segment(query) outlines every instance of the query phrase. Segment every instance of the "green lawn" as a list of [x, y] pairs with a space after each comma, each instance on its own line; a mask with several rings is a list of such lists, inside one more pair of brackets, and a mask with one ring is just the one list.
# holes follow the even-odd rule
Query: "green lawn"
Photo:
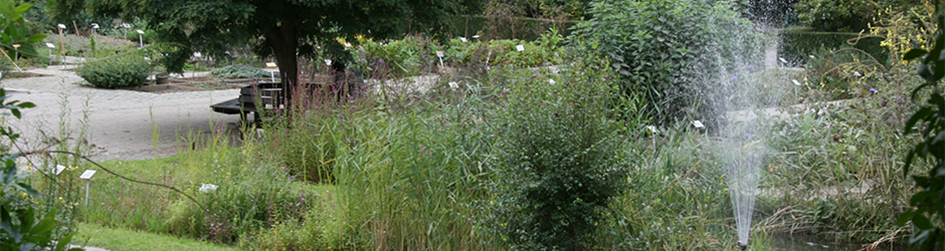
[[121, 250], [239, 250], [236, 248], [212, 244], [195, 240], [178, 237], [124, 229], [114, 229], [92, 224], [80, 223], [78, 232], [73, 240], [73, 245], [98, 247], [110, 250], [120, 251]]

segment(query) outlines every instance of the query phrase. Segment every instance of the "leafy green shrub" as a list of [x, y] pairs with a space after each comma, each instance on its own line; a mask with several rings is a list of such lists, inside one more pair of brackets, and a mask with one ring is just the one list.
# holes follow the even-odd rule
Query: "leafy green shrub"
[[151, 70], [149, 65], [142, 55], [134, 53], [126, 53], [105, 58], [94, 60], [81, 65], [76, 71], [77, 74], [95, 87], [106, 88], [113, 88], [130, 87], [143, 85]]
[[834, 31], [859, 32], [868, 28], [870, 23], [875, 21], [882, 9], [888, 10], [893, 9], [899, 11], [908, 9], [914, 6], [920, 5], [923, 0], [855, 0], [851, 1], [847, 0], [800, 0], [794, 5], [795, 11], [802, 24], [812, 27], [819, 31]]
[[[214, 161], [210, 161], [204, 168], [212, 169], [212, 173], [208, 172], [199, 178], [208, 183], [197, 183], [190, 186], [190, 193], [195, 195], [200, 205], [181, 197], [166, 207], [166, 217], [164, 217], [168, 232], [176, 235], [208, 240], [217, 243], [230, 244], [235, 243], [241, 238], [272, 227], [278, 223], [291, 219], [302, 219], [309, 210], [310, 204], [316, 200], [317, 193], [300, 183], [291, 183], [287, 172], [282, 168], [268, 164], [261, 166], [242, 166], [238, 157], [225, 158], [225, 156], [212, 154]], [[205, 184], [218, 186], [213, 189], [206, 189]]]
[[867, 25], [880, 7], [877, 1], [861, 0], [850, 1], [848, 0], [804, 0], [798, 2], [795, 6], [795, 10], [802, 23], [821, 31], [844, 31], [857, 32], [867, 28]]
[[[562, 34], [566, 36], [570, 34], [571, 28], [580, 22], [575, 20], [561, 21], [531, 18], [515, 18], [520, 20], [520, 22], [524, 28], [519, 27], [518, 29], [531, 30], [538, 31], [538, 33], [528, 32], [524, 34], [520, 34], [520, 38], [528, 41], [532, 41], [539, 38], [540, 32], [554, 26], [561, 28]], [[472, 36], [477, 34], [486, 33], [487, 25], [489, 21], [487, 17], [479, 15], [474, 16], [466, 15], [459, 15], [450, 17], [452, 21], [452, 25], [454, 33], [472, 40]], [[503, 30], [493, 39], [509, 39], [514, 38], [510, 30]], [[510, 27], [502, 27], [506, 29]]]
[[[556, 51], [544, 46], [539, 46], [538, 44], [519, 40], [492, 40], [487, 43], [488, 51], [492, 53], [492, 57], [489, 61], [489, 65], [494, 66], [531, 67], [557, 64], [561, 64], [561, 58], [554, 53], [563, 53], [563, 51]], [[521, 44], [525, 49], [519, 52], [516, 47]]]
[[496, 171], [495, 184], [498, 194], [495, 204], [497, 215], [494, 223], [515, 249], [545, 249], [590, 250], [610, 202], [627, 187], [627, 163], [621, 152], [621, 137], [617, 135], [616, 124], [607, 118], [612, 107], [613, 95], [616, 91], [604, 70], [587, 67], [578, 67], [570, 70], [560, 78], [549, 81], [548, 76], [534, 76], [509, 82], [508, 104], [500, 112], [495, 134], [500, 135], [495, 147], [495, 157], [492, 162]]
[[[789, 66], [801, 66], [808, 62], [810, 55], [818, 56], [822, 50], [835, 50], [843, 48], [854, 48], [864, 52], [864, 57], [873, 58], [883, 65], [889, 65], [890, 53], [879, 44], [884, 40], [878, 37], [866, 37], [856, 40], [861, 35], [857, 33], [827, 32], [814, 32], [799, 28], [783, 29], [778, 35], [778, 56], [785, 59]], [[849, 40], [857, 43], [853, 45], [848, 44]]]
[[363, 52], [359, 60], [368, 67], [365, 73], [369, 75], [373, 75], [377, 72], [389, 73], [397, 77], [412, 76], [427, 72], [431, 72], [434, 66], [438, 61], [435, 52], [440, 50], [440, 46], [435, 45], [433, 41], [428, 38], [420, 36], [408, 36], [403, 39], [390, 41], [386, 43], [382, 42], [378, 42], [368, 39], [360, 41]]
[[608, 60], [621, 77], [619, 83], [624, 93], [630, 96], [644, 96], [646, 114], [659, 124], [667, 124], [688, 116], [693, 116], [711, 125], [715, 123], [724, 105], [716, 103], [722, 100], [713, 97], [724, 95], [730, 88], [728, 79], [760, 58], [761, 50], [760, 38], [750, 22], [734, 10], [731, 1], [683, 0], [609, 0], [596, 2], [591, 6], [592, 19], [578, 25], [570, 38], [578, 53], [595, 55]]
[[246, 65], [229, 65], [224, 67], [214, 69], [210, 72], [214, 77], [221, 78], [229, 79], [238, 78], [261, 78], [270, 77], [270, 73], [258, 68], [253, 67]]
[[0, 2], [0, 13], [3, 13], [3, 18], [0, 22], [0, 47], [3, 47], [9, 58], [14, 58], [17, 54], [21, 56], [36, 57], [42, 57], [36, 51], [35, 45], [46, 37], [46, 34], [39, 33], [29, 28], [29, 24], [23, 15], [27, 11], [33, 7], [33, 4], [27, 3], [19, 4], [15, 1], [4, 0]]

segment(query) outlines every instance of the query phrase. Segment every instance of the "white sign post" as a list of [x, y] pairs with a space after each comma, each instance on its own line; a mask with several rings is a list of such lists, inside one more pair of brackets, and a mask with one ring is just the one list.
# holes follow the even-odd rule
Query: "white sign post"
[[525, 50], [525, 49], [524, 45], [517, 45], [516, 48], [517, 51], [521, 52]]
[[86, 191], [85, 206], [88, 207], [90, 185], [90, 182], [92, 177], [96, 172], [96, 170], [87, 170], [81, 174], [79, 178], [87, 180]]
[[[273, 62], [267, 62], [266, 64], [267, 68], [276, 68], [277, 66], [277, 64]], [[275, 83], [274, 74], [274, 70], [270, 69], [269, 71], [271, 76], [271, 80], [274, 84]]]
[[51, 53], [54, 48], [55, 50], [55, 45], [51, 43], [45, 43], [46, 45], [49, 49], [49, 57], [52, 58]]
[[13, 63], [17, 63], [18, 61], [18, 48], [22, 45], [18, 44], [13, 44], [12, 46], [14, 47], [15, 53], [14, 61], [16, 61]]
[[139, 33], [139, 44], [140, 46], [138, 47], [143, 47], [143, 35], [145, 32], [139, 29], [140, 30], [136, 30], [137, 33]]
[[442, 51], [436, 51], [436, 55], [439, 59], [440, 65], [442, 70], [444, 67], [443, 58], [444, 56], [444, 52]]

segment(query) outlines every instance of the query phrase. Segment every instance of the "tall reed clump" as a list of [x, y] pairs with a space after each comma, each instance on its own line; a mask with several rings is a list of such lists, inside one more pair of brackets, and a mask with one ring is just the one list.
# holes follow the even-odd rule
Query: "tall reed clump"
[[513, 249], [550, 249], [583, 250], [593, 248], [608, 213], [610, 203], [628, 187], [627, 177], [630, 164], [626, 154], [622, 153], [623, 135], [619, 133], [621, 126], [612, 115], [615, 106], [611, 104], [619, 90], [607, 66], [573, 65], [559, 76], [548, 75], [516, 76], [509, 80], [507, 102], [499, 111], [492, 133], [497, 135], [493, 156], [488, 163], [496, 172], [491, 182], [497, 197], [489, 203], [496, 215], [492, 220], [496, 229]]
[[732, 210], [725, 180], [725, 172], [713, 140], [697, 132], [678, 128], [665, 130], [663, 134], [641, 135], [627, 140], [630, 145], [623, 154], [641, 159], [630, 172], [628, 182], [632, 185], [632, 190], [617, 198], [613, 206], [615, 211], [610, 215], [611, 232], [606, 235], [609, 248], [619, 250], [722, 250], [727, 246], [733, 247], [735, 232], [732, 227], [735, 223], [731, 216]]
[[[267, 128], [267, 144], [282, 144], [279, 148], [305, 154], [305, 162], [321, 166], [332, 179], [323, 179], [318, 191], [323, 195], [322, 200], [311, 207], [303, 220], [282, 222], [270, 232], [262, 233], [246, 243], [253, 248], [266, 249], [381, 249], [486, 250], [495, 249], [494, 244], [482, 240], [491, 234], [482, 230], [475, 201], [487, 196], [480, 184], [483, 171], [480, 164], [490, 145], [482, 135], [484, 95], [477, 83], [469, 83], [466, 89], [446, 89], [435, 94], [387, 92], [370, 92], [352, 101], [337, 102], [333, 97], [321, 97], [318, 93], [297, 107], [309, 107], [295, 113], [291, 121], [276, 122]], [[279, 157], [283, 161], [299, 163], [303, 161]], [[285, 149], [291, 146], [305, 149]]]

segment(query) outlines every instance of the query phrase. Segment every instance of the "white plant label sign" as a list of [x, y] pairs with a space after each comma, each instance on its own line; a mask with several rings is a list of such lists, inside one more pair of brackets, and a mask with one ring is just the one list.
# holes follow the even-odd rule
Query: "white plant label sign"
[[58, 27], [62, 29], [66, 29], [66, 26], [65, 25], [60, 23], [59, 25], [58, 23]]
[[56, 165], [56, 168], [54, 172], [55, 175], [59, 175], [62, 171], [66, 169], [66, 167], [62, 165]]
[[52, 43], [46, 43], [45, 45], [49, 48], [55, 48], [55, 45]]
[[516, 47], [517, 51], [521, 52], [525, 50], [525, 49], [524, 45], [517, 45]]
[[466, 43], [467, 41], [468, 40], [464, 37], [460, 37], [461, 42]]
[[96, 172], [96, 170], [87, 170], [81, 174], [79, 178], [88, 180], [92, 178], [92, 177]]
[[266, 66], [270, 68], [274, 68], [277, 67], [277, 64], [273, 62], [268, 62], [267, 61]]
[[692, 125], [697, 128], [704, 128], [704, 124], [700, 121], [698, 120], [696, 120], [692, 122]]
[[441, 58], [444, 57], [444, 52], [442, 51], [436, 51], [436, 56]]

